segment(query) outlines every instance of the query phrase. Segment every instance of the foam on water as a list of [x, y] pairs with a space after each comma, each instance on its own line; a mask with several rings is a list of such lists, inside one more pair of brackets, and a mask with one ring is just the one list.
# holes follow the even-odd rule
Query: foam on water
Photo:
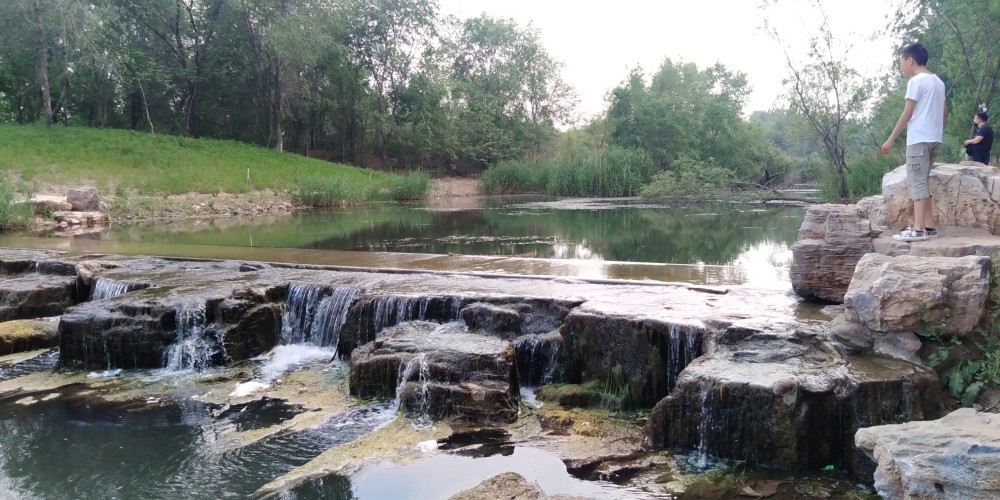
[[279, 345], [266, 354], [254, 359], [263, 362], [258, 379], [264, 382], [271, 382], [288, 373], [309, 364], [329, 362], [336, 356], [336, 347], [322, 347], [306, 344], [293, 344], [291, 345]]

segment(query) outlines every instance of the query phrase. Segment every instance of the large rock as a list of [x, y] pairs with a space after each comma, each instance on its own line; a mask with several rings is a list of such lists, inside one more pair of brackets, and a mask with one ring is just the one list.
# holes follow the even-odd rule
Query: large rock
[[0, 356], [37, 349], [53, 347], [58, 346], [57, 322], [48, 320], [20, 320], [14, 321], [0, 322]]
[[855, 436], [856, 446], [878, 463], [874, 475], [874, 485], [878, 494], [887, 499], [1000, 499], [1000, 414], [977, 412], [970, 408], [962, 408], [938, 420], [878, 426], [860, 429]]
[[78, 302], [78, 294], [75, 277], [32, 273], [11, 276], [2, 276], [0, 283], [0, 321], [40, 318], [60, 315], [69, 307]]
[[512, 500], [543, 500], [548, 497], [536, 483], [532, 483], [519, 474], [512, 472], [506, 472], [485, 480], [475, 487], [452, 496], [449, 500], [493, 500], [497, 499]]
[[355, 349], [351, 355], [350, 370], [350, 392], [352, 396], [367, 398], [375, 397], [398, 398], [400, 409], [419, 418], [443, 419], [474, 423], [509, 423], [517, 419], [519, 390], [514, 349], [511, 343], [497, 338], [468, 333], [454, 324], [439, 325], [427, 322], [413, 322], [390, 327], [373, 342]]
[[66, 200], [72, 207], [72, 211], [77, 211], [90, 212], [99, 210], [99, 200], [96, 188], [91, 187], [87, 188], [72, 188], [67, 190], [66, 195]]
[[944, 391], [936, 374], [930, 368], [879, 356], [842, 357], [816, 331], [800, 330], [781, 335], [731, 329], [718, 337], [715, 352], [694, 361], [682, 372], [675, 390], [654, 407], [645, 430], [649, 444], [653, 446], [695, 451], [706, 463], [712, 457], [743, 461], [750, 466], [765, 465], [793, 471], [814, 471], [831, 464], [861, 479], [870, 473], [871, 464], [857, 454], [851, 438], [859, 427], [938, 417], [943, 413]]
[[[995, 235], [1000, 235], [1000, 169], [973, 162], [964, 162], [960, 164], [939, 164], [931, 170], [929, 183], [930, 193], [935, 202], [935, 214], [936, 224], [950, 226], [967, 226], [983, 228]], [[889, 225], [895, 230], [903, 229], [912, 223], [913, 206], [906, 183], [906, 166], [904, 165], [886, 174], [883, 178], [882, 186], [887, 208]]]
[[792, 247], [793, 258], [790, 271], [790, 276], [795, 293], [805, 298], [836, 303], [842, 302], [854, 272], [854, 267], [863, 255], [873, 251], [872, 239], [878, 231], [873, 231], [868, 211], [853, 205], [843, 205], [823, 204], [809, 207], [799, 231], [798, 241]]
[[963, 335], [971, 331], [979, 322], [989, 290], [989, 258], [972, 256], [964, 257], [926, 257], [904, 256], [893, 257], [873, 253], [864, 256], [858, 264], [844, 301], [848, 320], [862, 324], [870, 330], [882, 332], [919, 331], [925, 326], [925, 320], [935, 325], [941, 334]]

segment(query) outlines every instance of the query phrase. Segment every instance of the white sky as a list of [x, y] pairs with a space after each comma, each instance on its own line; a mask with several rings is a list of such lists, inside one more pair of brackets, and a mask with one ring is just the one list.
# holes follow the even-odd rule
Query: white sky
[[[588, 117], [605, 109], [605, 94], [624, 80], [631, 68], [641, 66], [649, 76], [667, 58], [695, 63], [701, 68], [720, 62], [730, 69], [746, 72], [752, 91], [745, 112], [770, 109], [782, 93], [782, 81], [787, 75], [780, 46], [762, 30], [764, 16], [757, 0], [620, 0], [599, 2], [591, 0], [439, 0], [441, 13], [464, 19], [486, 13], [492, 16], [512, 18], [522, 26], [530, 24], [538, 30], [546, 51], [564, 63], [563, 79], [579, 93], [581, 114]], [[872, 40], [872, 33], [885, 28], [888, 16], [895, 12], [897, 0], [825, 0], [823, 4], [837, 38], [853, 45], [849, 53], [852, 66], [865, 73], [877, 73], [893, 60], [892, 52], [895, 41], [882, 37]], [[780, 0], [766, 11], [772, 25], [778, 28], [797, 59], [805, 58], [805, 28], [818, 26], [817, 13], [807, 0]]]

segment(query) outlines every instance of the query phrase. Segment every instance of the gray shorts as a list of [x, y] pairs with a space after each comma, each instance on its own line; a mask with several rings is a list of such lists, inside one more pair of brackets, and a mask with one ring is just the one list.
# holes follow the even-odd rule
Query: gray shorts
[[912, 200], [922, 200], [930, 198], [929, 187], [928, 183], [930, 170], [937, 156], [940, 149], [941, 143], [925, 143], [908, 144], [906, 148], [907, 168], [907, 184], [909, 189], [909, 193]]

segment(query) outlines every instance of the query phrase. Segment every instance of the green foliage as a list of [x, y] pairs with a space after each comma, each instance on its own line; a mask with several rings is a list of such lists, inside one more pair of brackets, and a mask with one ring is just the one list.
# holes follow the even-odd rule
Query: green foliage
[[554, 195], [584, 197], [589, 196], [616, 197], [636, 195], [653, 174], [654, 166], [648, 155], [639, 149], [610, 146], [595, 152], [588, 151], [533, 162], [517, 161], [503, 162], [486, 170], [480, 177], [480, 190], [487, 194], [503, 194], [533, 192], [543, 192]]
[[950, 320], [946, 317], [935, 322], [930, 320], [925, 306], [921, 304], [919, 313], [924, 327], [920, 334], [935, 341], [938, 348], [925, 359], [927, 365], [938, 370], [943, 381], [951, 394], [957, 398], [963, 406], [972, 406], [985, 388], [1000, 389], [1000, 265], [997, 261], [1000, 255], [995, 255], [991, 261], [989, 290], [984, 317], [977, 329], [973, 332], [980, 340], [961, 339], [955, 335], [945, 340], [940, 332]]
[[389, 177], [387, 189], [388, 198], [397, 201], [403, 201], [418, 200], [426, 197], [430, 182], [430, 176], [424, 172], [416, 171], [403, 175], [396, 175]]
[[735, 173], [731, 170], [721, 167], [705, 165], [695, 160], [685, 158], [675, 162], [675, 169], [656, 173], [650, 183], [643, 187], [641, 195], [648, 198], [686, 198], [691, 197], [698, 198], [715, 193], [730, 192], [736, 179]]
[[0, 178], [0, 231], [7, 229], [23, 226], [30, 222], [34, 214], [32, 205], [23, 201], [32, 198], [32, 189], [26, 183], [16, 187]]
[[[882, 156], [867, 155], [850, 164], [846, 173], [846, 180], [850, 197], [857, 199], [882, 193], [882, 176], [895, 167], [894, 162]], [[826, 168], [820, 170], [817, 183], [820, 191], [820, 197], [825, 200], [834, 201], [842, 200], [839, 190], [840, 186], [840, 179], [835, 170]]]

